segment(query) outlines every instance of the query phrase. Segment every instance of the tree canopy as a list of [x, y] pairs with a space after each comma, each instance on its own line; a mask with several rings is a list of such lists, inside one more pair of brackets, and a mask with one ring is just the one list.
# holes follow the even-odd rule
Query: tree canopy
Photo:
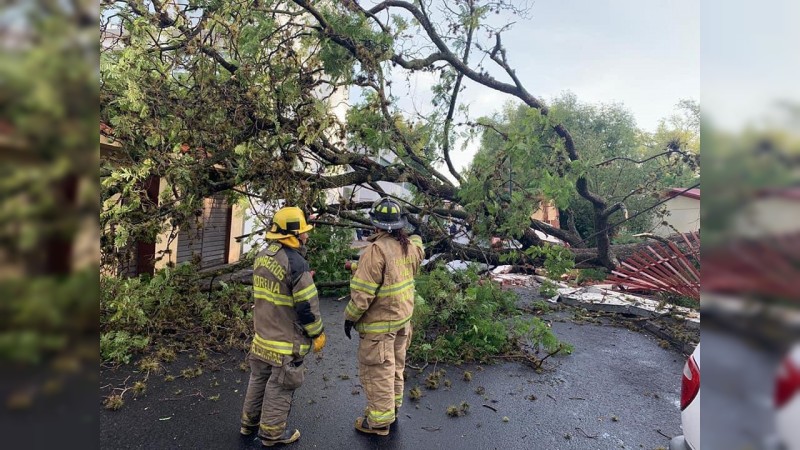
[[[490, 234], [518, 238], [526, 247], [541, 244], [526, 222], [537, 196], [544, 195], [563, 205], [582, 203], [594, 223], [595, 264], [612, 267], [616, 264], [609, 236], [609, 218], [625, 205], [617, 192], [605, 188], [596, 166], [602, 156], [637, 155], [620, 111], [585, 111], [570, 115], [568, 98], [550, 107], [524, 87], [501, 40], [512, 21], [493, 21], [494, 16], [526, 15], [527, 11], [506, 0], [472, 0], [407, 2], [391, 0], [368, 5], [359, 1], [330, 2], [249, 0], [182, 0], [166, 3], [156, 0], [107, 0], [102, 4], [101, 121], [110, 127], [108, 135], [124, 145], [121, 157], [101, 173], [104, 201], [103, 226], [114, 225], [117, 247], [138, 239], [152, 239], [165, 223], [176, 228], [190, 218], [205, 196], [225, 191], [233, 199], [247, 194], [266, 200], [284, 199], [307, 210], [351, 223], [369, 223], [357, 211], [365, 206], [345, 198], [328, 205], [327, 189], [362, 184], [382, 193], [377, 181], [408, 182], [416, 196], [406, 207], [426, 220], [411, 219], [430, 245], [429, 250], [467, 259], [497, 260], [478, 246], [458, 244], [447, 238], [446, 221], [464, 221], [485, 238]], [[485, 134], [482, 144], [505, 149], [500, 153], [481, 152], [472, 166], [482, 170], [458, 174], [449, 156], [457, 135], [491, 124], [457, 120], [465, 77], [474, 88], [494, 91], [522, 103], [494, 119], [497, 129], [504, 120], [506, 145]], [[424, 71], [435, 75], [432, 111], [411, 117], [400, 110], [392, 79]], [[152, 174], [166, 179], [171, 187], [156, 204], [142, 199], [143, 181]], [[686, 141], [659, 142], [654, 136], [652, 154], [689, 155]], [[348, 94], [351, 106], [343, 119], [334, 109]], [[619, 131], [590, 132], [602, 122], [619, 125]], [[381, 164], [374, 156], [380, 151], [394, 154], [394, 163]], [[513, 183], [525, 186], [506, 195], [508, 165]], [[448, 176], [437, 169], [441, 162], [447, 167]]]

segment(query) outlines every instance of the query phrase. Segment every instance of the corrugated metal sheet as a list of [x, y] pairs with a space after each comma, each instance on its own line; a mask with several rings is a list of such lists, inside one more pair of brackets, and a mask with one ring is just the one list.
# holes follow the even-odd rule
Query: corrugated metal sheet
[[705, 254], [704, 258], [707, 262], [703, 269], [703, 289], [708, 292], [739, 294], [778, 298], [798, 303], [800, 296], [800, 233], [766, 237], [755, 239], [744, 239], [730, 242], [715, 248], [704, 250]]
[[620, 263], [620, 267], [613, 271], [608, 281], [625, 289], [641, 289], [662, 292], [669, 292], [699, 300], [700, 296], [700, 271], [693, 261], [700, 262], [700, 238], [698, 232], [682, 234], [686, 249], [685, 253], [676, 245], [672, 242], [667, 242], [665, 246], [655, 243], [636, 253]]

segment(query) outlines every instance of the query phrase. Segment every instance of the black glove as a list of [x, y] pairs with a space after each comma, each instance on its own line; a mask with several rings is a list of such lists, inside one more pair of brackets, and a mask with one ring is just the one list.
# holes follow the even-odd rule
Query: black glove
[[351, 339], [351, 330], [354, 326], [354, 322], [349, 320], [345, 320], [344, 325], [344, 330], [345, 334], [348, 339]]

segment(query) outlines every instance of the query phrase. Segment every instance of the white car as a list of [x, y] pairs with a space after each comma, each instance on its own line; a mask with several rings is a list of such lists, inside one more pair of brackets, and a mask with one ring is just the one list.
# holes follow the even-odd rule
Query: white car
[[669, 450], [698, 450], [700, 447], [700, 344], [698, 344], [691, 356], [687, 359], [683, 370], [681, 390], [681, 417], [682, 427], [684, 434], [676, 437], [672, 438], [669, 444]]
[[787, 450], [800, 450], [800, 402], [800, 344], [796, 344], [783, 360], [777, 372], [775, 389], [776, 429], [782, 443]]

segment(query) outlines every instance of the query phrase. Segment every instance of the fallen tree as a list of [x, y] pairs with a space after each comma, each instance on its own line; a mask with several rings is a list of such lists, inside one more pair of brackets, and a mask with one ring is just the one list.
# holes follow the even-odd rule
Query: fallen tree
[[[390, 0], [368, 7], [357, 1], [317, 3], [304, 0], [165, 4], [158, 0], [108, 0], [103, 3], [101, 67], [101, 119], [106, 137], [123, 143], [122, 157], [101, 169], [104, 206], [101, 221], [105, 230], [114, 230], [114, 237], [103, 241], [105, 251], [141, 240], [151, 240], [164, 226], [179, 227], [195, 217], [203, 198], [223, 191], [233, 200], [249, 197], [269, 202], [282, 199], [319, 215], [319, 222], [354, 227], [369, 225], [362, 211], [366, 204], [352, 201], [340, 188], [357, 185], [387, 195], [379, 182], [407, 183], [415, 197], [402, 200], [413, 215], [412, 223], [428, 244], [428, 254], [444, 253], [449, 257], [495, 263], [506, 257], [530, 264], [538, 263], [523, 252], [543, 244], [529, 225], [570, 242], [579, 264], [615, 267], [619, 248], [611, 245], [612, 216], [625, 210], [625, 201], [610, 201], [591, 188], [593, 166], [586, 164], [569, 129], [552, 115], [549, 107], [526, 89], [512, 65], [501, 38], [511, 23], [492, 23], [490, 13], [523, 15], [527, 12], [505, 2], [464, 0], [434, 4]], [[475, 87], [494, 91], [522, 101], [529, 119], [537, 124], [533, 133], [507, 133], [511, 146], [530, 156], [545, 149], [542, 177], [550, 183], [538, 190], [523, 189], [504, 195], [504, 180], [497, 170], [459, 174], [454, 167], [449, 153], [455, 142], [456, 114], [466, 78]], [[591, 205], [596, 249], [581, 249], [585, 242], [568, 220], [564, 231], [529, 218], [546, 193], [572, 189]], [[433, 110], [415, 115], [404, 114], [394, 89], [397, 78], [421, 72], [434, 74]], [[153, 175], [166, 179], [170, 187], [155, 203], [143, 194], [145, 180]], [[450, 222], [476, 231], [475, 240], [467, 244], [452, 242], [446, 228]], [[518, 240], [520, 249], [499, 252], [478, 244], [493, 236]], [[334, 112], [353, 87], [360, 89], [360, 95], [343, 117]], [[680, 141], [674, 141], [663, 151], [663, 157], [689, 158]], [[465, 129], [485, 128], [486, 124], [463, 123]], [[341, 193], [334, 203], [329, 203], [331, 189]], [[447, 175], [436, 168], [441, 161], [448, 167]]]

